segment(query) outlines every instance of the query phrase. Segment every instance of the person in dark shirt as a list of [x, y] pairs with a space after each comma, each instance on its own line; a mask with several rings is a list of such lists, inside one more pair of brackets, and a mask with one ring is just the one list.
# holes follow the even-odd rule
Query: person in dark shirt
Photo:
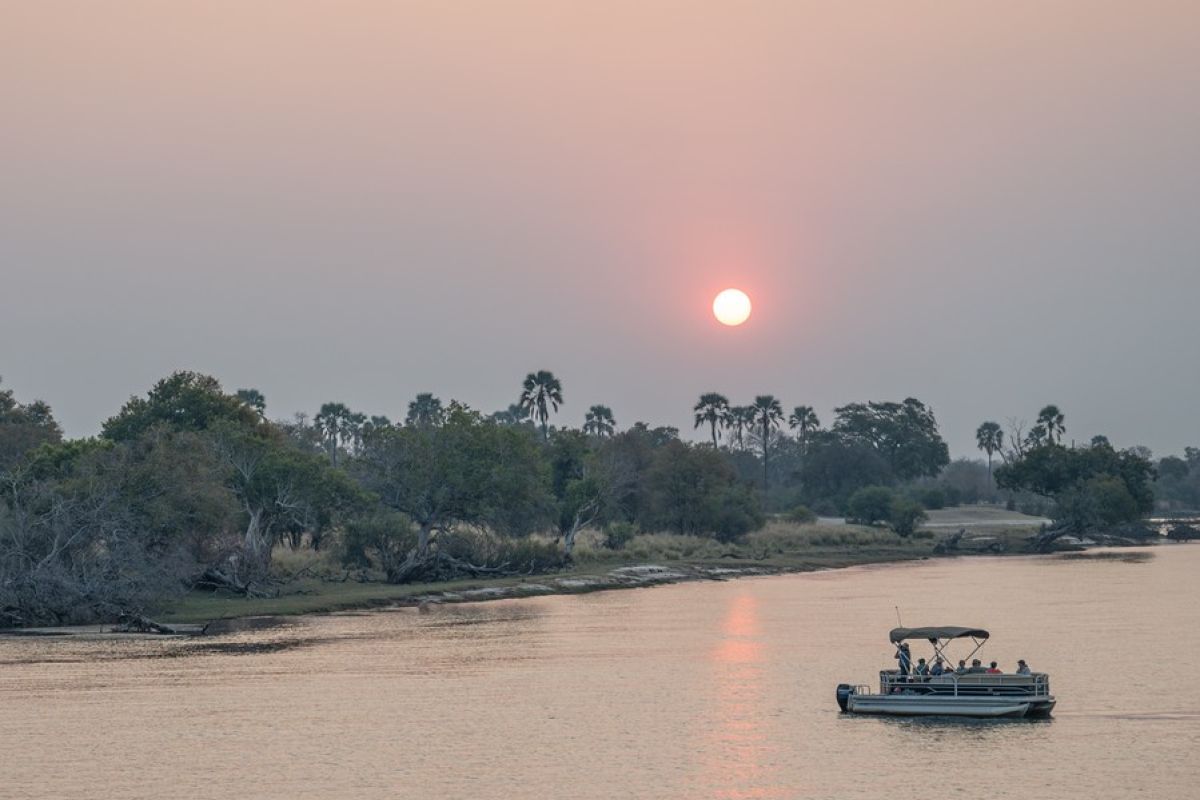
[[902, 678], [907, 678], [910, 672], [911, 664], [911, 655], [908, 643], [901, 643], [898, 647], [894, 658], [898, 660], [899, 664], [899, 671]]

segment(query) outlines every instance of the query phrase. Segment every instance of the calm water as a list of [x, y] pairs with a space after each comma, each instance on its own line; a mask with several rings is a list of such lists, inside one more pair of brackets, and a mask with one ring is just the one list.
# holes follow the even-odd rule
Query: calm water
[[[0, 639], [0, 798], [881, 798], [885, 797], [1054, 798], [1196, 797], [1200, 773], [1200, 616], [1200, 545], [1156, 548], [1141, 562], [1122, 558], [970, 559], [442, 608], [422, 616], [410, 610], [306, 618], [284, 628], [200, 641], [68, 641]], [[983, 652], [1011, 670], [1018, 656], [1051, 673], [1060, 708], [1049, 722], [937, 722], [845, 717], [837, 713], [833, 692], [838, 681], [866, 681], [892, 662], [886, 639], [899, 603], [906, 624], [961, 624], [989, 627], [994, 637]]]

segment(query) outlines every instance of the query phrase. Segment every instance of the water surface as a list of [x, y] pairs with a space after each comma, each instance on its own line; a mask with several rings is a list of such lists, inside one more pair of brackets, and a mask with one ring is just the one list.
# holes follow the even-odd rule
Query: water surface
[[[1200, 661], [1200, 545], [1181, 545], [1068, 558], [965, 558], [777, 577], [443, 607], [422, 615], [411, 609], [301, 618], [277, 629], [195, 640], [0, 639], [0, 797], [6, 798], [584, 798], [870, 798], [923, 796], [987, 798], [1191, 798], [1200, 777], [1200, 684], [1189, 676]], [[960, 624], [990, 628], [994, 637], [982, 653], [1010, 671], [1019, 657], [1050, 673], [1060, 707], [1050, 721], [959, 722], [848, 717], [838, 713], [833, 691], [837, 682], [867, 682], [892, 661], [886, 633], [896, 623], [896, 604], [906, 625]]]

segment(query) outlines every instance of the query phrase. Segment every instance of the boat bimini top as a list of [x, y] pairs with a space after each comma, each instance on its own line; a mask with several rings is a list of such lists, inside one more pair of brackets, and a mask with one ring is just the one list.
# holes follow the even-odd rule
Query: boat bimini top
[[933, 643], [939, 640], [947, 640], [968, 637], [981, 640], [987, 640], [990, 635], [988, 631], [983, 629], [954, 626], [940, 626], [936, 627], [904, 628], [891, 629], [889, 636], [890, 641], [897, 644], [905, 640], [925, 639]]
[[963, 638], [970, 638], [975, 646], [965, 658], [970, 659], [976, 654], [990, 636], [986, 629], [955, 626], [937, 626], [935, 627], [901, 628], [892, 629], [889, 634], [890, 641], [897, 645], [906, 640], [927, 640], [933, 645], [935, 656], [940, 657], [947, 663], [951, 663], [951, 659], [946, 655], [945, 649], [951, 640]]

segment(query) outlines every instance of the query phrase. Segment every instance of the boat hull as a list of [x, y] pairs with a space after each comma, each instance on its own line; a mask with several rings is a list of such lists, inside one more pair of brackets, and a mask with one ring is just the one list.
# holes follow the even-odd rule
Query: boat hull
[[845, 711], [849, 713], [891, 716], [935, 716], [985, 718], [1017, 718], [1048, 715], [1054, 706], [1054, 700], [1050, 698], [1029, 699], [1009, 697], [985, 697], [955, 696], [851, 694], [847, 699]]

